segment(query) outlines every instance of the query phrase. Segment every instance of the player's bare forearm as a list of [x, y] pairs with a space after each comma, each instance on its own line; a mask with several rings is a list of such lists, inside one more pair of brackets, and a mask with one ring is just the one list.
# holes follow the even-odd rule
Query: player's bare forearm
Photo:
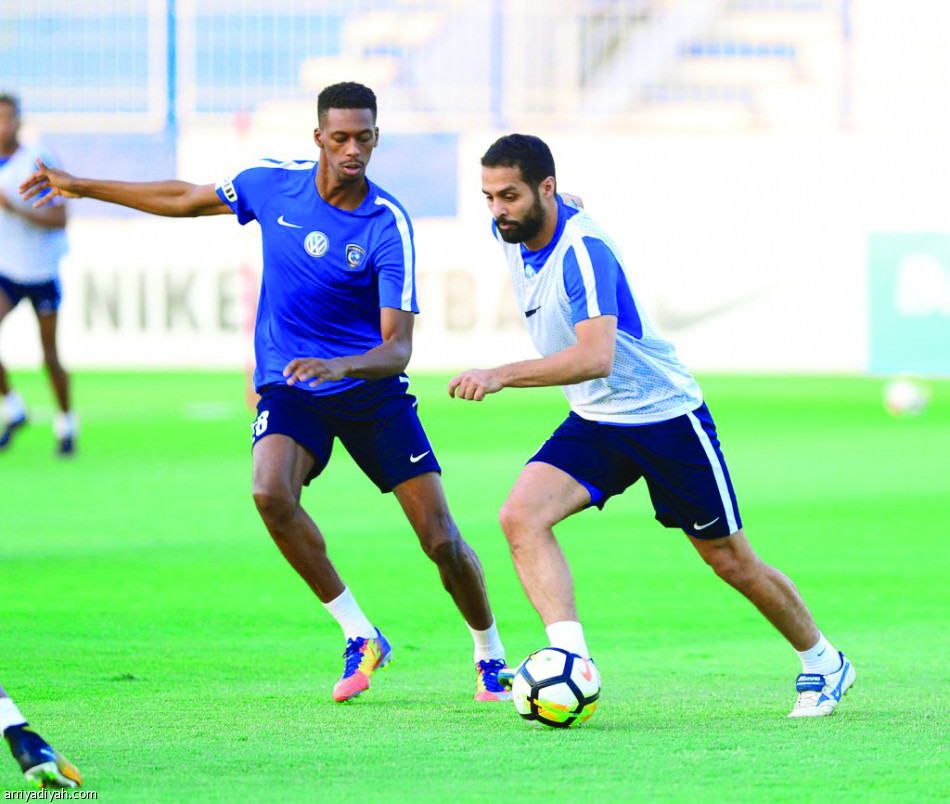
[[577, 343], [550, 356], [504, 365], [496, 369], [503, 387], [540, 387], [568, 385], [608, 376], [613, 365], [603, 356]]
[[299, 382], [309, 382], [311, 387], [327, 381], [337, 381], [344, 378], [365, 379], [379, 379], [400, 374], [405, 370], [411, 357], [414, 314], [410, 312], [382, 307], [380, 314], [381, 344], [361, 354], [330, 359], [300, 358], [291, 361], [283, 371], [289, 386]]
[[56, 197], [71, 198], [90, 198], [135, 209], [152, 214], [170, 217], [190, 217], [231, 213], [230, 207], [219, 199], [212, 185], [197, 185], [177, 180], [150, 182], [127, 182], [76, 177], [64, 171], [48, 167], [38, 160], [37, 170], [20, 188], [21, 196], [27, 200], [35, 199], [33, 206], [39, 209]]
[[394, 339], [363, 354], [341, 359], [348, 363], [346, 376], [358, 379], [379, 379], [400, 374], [405, 371], [411, 356], [411, 344]]
[[77, 179], [74, 191], [80, 197], [86, 197], [135, 209], [152, 214], [169, 217], [191, 217], [231, 213], [230, 208], [219, 199], [210, 185], [205, 187], [178, 180], [171, 180], [155, 182], [124, 182], [107, 180]]
[[408, 364], [412, 349], [401, 343], [395, 342], [385, 343], [363, 354], [328, 359], [314, 358], [298, 358], [290, 362], [283, 372], [289, 386], [298, 382], [307, 383], [312, 387], [324, 382], [334, 382], [345, 378], [362, 379], [380, 379], [401, 374]]
[[66, 212], [63, 206], [46, 207], [39, 209], [28, 206], [9, 204], [6, 208], [11, 212], [36, 226], [51, 229], [61, 229], [66, 227]]
[[451, 397], [480, 402], [486, 395], [497, 392], [507, 387], [540, 387], [569, 385], [608, 375], [611, 371], [602, 361], [592, 358], [588, 351], [575, 345], [550, 356], [507, 364], [491, 369], [472, 369], [459, 375], [449, 383], [449, 393]]
[[617, 320], [615, 316], [601, 316], [575, 325], [578, 342], [554, 354], [540, 358], [507, 364], [491, 369], [472, 369], [459, 375], [449, 383], [449, 396], [480, 402], [486, 395], [497, 392], [506, 387], [537, 387], [569, 385], [597, 378], [608, 377], [613, 367]]

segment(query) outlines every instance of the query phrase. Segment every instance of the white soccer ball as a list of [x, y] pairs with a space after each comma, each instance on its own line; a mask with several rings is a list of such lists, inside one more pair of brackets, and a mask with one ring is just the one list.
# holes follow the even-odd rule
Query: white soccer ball
[[523, 718], [534, 723], [555, 728], [567, 728], [585, 723], [592, 715], [598, 704], [601, 687], [599, 674], [593, 663], [574, 653], [558, 648], [548, 647], [530, 654], [517, 668], [512, 684], [512, 698], [516, 709]]
[[890, 381], [885, 385], [883, 395], [885, 408], [892, 416], [911, 416], [918, 415], [926, 409], [930, 399], [930, 391], [928, 387], [919, 381], [908, 378], [903, 378]]

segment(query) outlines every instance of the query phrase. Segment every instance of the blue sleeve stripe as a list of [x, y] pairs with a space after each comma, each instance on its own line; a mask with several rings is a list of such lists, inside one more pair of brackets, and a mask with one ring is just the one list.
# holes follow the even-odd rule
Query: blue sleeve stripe
[[414, 291], [414, 283], [413, 276], [414, 272], [413, 247], [408, 220], [399, 207], [383, 197], [377, 196], [376, 204], [383, 204], [393, 212], [402, 243], [404, 262], [404, 268], [401, 309], [405, 311], [413, 311], [412, 303]]
[[588, 250], [583, 238], [575, 238], [573, 242], [573, 250], [584, 286], [585, 292], [588, 317], [595, 318], [601, 315], [600, 307], [597, 296], [597, 287], [594, 270]]

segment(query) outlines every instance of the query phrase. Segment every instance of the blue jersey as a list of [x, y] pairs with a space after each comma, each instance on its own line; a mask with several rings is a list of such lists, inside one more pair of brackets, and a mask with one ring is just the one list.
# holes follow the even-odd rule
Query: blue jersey
[[[414, 278], [415, 256], [412, 227], [407, 212], [395, 198], [369, 181], [368, 194], [356, 210], [345, 211], [327, 203], [316, 189], [317, 162], [263, 160], [215, 186], [218, 197], [233, 210], [242, 226], [255, 219], [261, 225], [263, 253], [263, 277], [255, 328], [256, 388], [284, 381], [283, 370], [292, 359], [301, 357], [334, 358], [363, 353], [381, 344], [380, 309], [384, 307], [418, 313]], [[297, 386], [314, 394], [334, 394], [361, 384], [363, 380], [347, 378], [341, 381], [321, 383], [314, 389], [303, 383]]]

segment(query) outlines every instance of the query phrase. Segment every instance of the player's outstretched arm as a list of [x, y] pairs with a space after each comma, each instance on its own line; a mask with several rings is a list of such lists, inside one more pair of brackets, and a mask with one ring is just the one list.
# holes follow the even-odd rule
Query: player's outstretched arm
[[604, 315], [578, 322], [574, 327], [577, 343], [552, 355], [537, 359], [508, 364], [491, 369], [472, 369], [462, 373], [450, 381], [448, 388], [450, 397], [482, 402], [486, 395], [497, 392], [506, 387], [562, 386], [608, 376], [613, 368], [617, 320], [616, 316]]
[[90, 198], [131, 208], [157, 215], [172, 217], [191, 217], [231, 213], [230, 207], [218, 198], [213, 184], [198, 185], [176, 180], [153, 182], [126, 182], [80, 178], [59, 169], [49, 167], [38, 159], [36, 172], [20, 186], [20, 193], [25, 200], [35, 199], [33, 206], [38, 208], [49, 203], [54, 197], [73, 198]]
[[411, 356], [414, 313], [385, 307], [380, 310], [382, 344], [362, 354], [331, 359], [309, 358], [298, 358], [291, 361], [283, 372], [289, 386], [298, 382], [308, 382], [311, 387], [327, 381], [337, 381], [347, 377], [358, 379], [377, 379], [401, 374], [406, 368]]

